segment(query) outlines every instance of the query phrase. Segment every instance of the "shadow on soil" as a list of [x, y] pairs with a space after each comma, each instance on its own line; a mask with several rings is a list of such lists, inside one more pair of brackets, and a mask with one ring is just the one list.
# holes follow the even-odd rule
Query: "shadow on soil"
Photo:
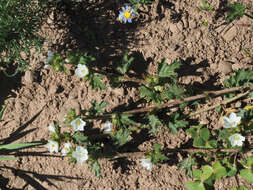
[[1, 70], [0, 73], [0, 93], [1, 91], [0, 98], [0, 109], [3, 106], [4, 102], [7, 98], [8, 97], [16, 97], [16, 94], [12, 91], [14, 91], [20, 88], [21, 86], [21, 74], [17, 74], [16, 76], [12, 77], [7, 77]]
[[[57, 4], [57, 8], [53, 10], [54, 14], [54, 22], [58, 29], [62, 29], [66, 31], [66, 35], [61, 38], [61, 43], [53, 44], [52, 48], [59, 52], [65, 53], [68, 50], [74, 50], [89, 53], [96, 58], [95, 66], [100, 70], [104, 68], [111, 68], [115, 63], [115, 57], [129, 49], [129, 45], [138, 43], [134, 34], [137, 28], [145, 23], [136, 23], [136, 22], [124, 24], [117, 20], [120, 10], [124, 5], [125, 1], [110, 1], [90, 2], [86, 1], [79, 3], [73, 3], [70, 1], [65, 1]], [[138, 74], [146, 70], [143, 67], [136, 70]], [[143, 65], [141, 62], [137, 65]], [[139, 61], [137, 55], [136, 59]]]
[[21, 190], [25, 189], [28, 185], [33, 187], [34, 189], [39, 190], [47, 190], [41, 183], [46, 181], [49, 186], [54, 186], [55, 188], [59, 188], [49, 180], [62, 181], [67, 179], [71, 180], [75, 179], [76, 180], [80, 180], [84, 178], [79, 178], [67, 176], [54, 175], [44, 174], [39, 174], [35, 172], [28, 171], [19, 169], [16, 169], [12, 167], [4, 166], [0, 166], [0, 170], [10, 170], [13, 174], [14, 175], [24, 180], [27, 183], [22, 187], [20, 188], [10, 189], [6, 187], [8, 184], [9, 180], [0, 174], [0, 188], [7, 190]]

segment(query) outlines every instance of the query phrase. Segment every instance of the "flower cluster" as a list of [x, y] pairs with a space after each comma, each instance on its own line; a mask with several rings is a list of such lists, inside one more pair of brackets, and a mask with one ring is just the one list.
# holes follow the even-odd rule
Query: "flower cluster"
[[[241, 120], [241, 117], [238, 116], [234, 113], [232, 113], [228, 116], [230, 117], [224, 117], [222, 118], [224, 123], [224, 126], [223, 127], [227, 129], [231, 128], [232, 129], [237, 127]], [[244, 140], [245, 142], [245, 137], [244, 137], [240, 134], [236, 133], [232, 135], [228, 138], [230, 142], [233, 147], [236, 146], [242, 146], [243, 142]]]
[[[72, 147], [72, 144], [69, 142], [65, 143], [64, 143], [63, 147], [61, 150], [61, 152], [62, 156], [66, 156], [69, 153], [71, 153], [71, 157], [75, 159], [77, 162], [78, 163], [82, 163], [88, 160], [88, 151], [85, 147], [81, 146], [77, 146], [74, 150]], [[84, 126], [86, 125], [86, 122], [85, 122], [79, 118], [78, 118], [71, 122], [71, 124], [75, 131], [82, 130], [84, 130]], [[59, 150], [59, 144], [57, 141], [49, 139], [47, 144], [45, 146], [49, 149], [50, 153], [56, 152], [56, 154]], [[48, 128], [50, 132], [55, 133], [56, 133], [56, 130], [54, 126], [53, 125], [49, 125]]]

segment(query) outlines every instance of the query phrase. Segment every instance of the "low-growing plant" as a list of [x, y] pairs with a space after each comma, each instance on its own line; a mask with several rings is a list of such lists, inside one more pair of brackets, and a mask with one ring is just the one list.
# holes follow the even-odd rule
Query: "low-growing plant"
[[[43, 16], [43, 5], [39, 1], [13, 0], [0, 1], [0, 4], [0, 61], [0, 69], [8, 76], [13, 76], [19, 72], [24, 71], [29, 65], [29, 59], [31, 55], [31, 48], [35, 48], [38, 53], [40, 49], [41, 51], [43, 41], [42, 37], [38, 34]], [[14, 74], [8, 74], [7, 69], [12, 67], [16, 67]]]
[[227, 22], [231, 22], [236, 19], [239, 18], [243, 17], [244, 15], [252, 19], [253, 19], [253, 16], [248, 14], [247, 12], [246, 14], [246, 9], [245, 5], [244, 5], [241, 3], [236, 2], [228, 4], [228, 13], [226, 18]]
[[[114, 73], [99, 71], [110, 80], [114, 87], [120, 86], [125, 82], [134, 82], [139, 85], [140, 97], [153, 105], [126, 111], [107, 113], [103, 111], [107, 103], [103, 101], [100, 103], [93, 101], [89, 110], [82, 110], [78, 116], [73, 109], [66, 116], [64, 122], [68, 125], [73, 128], [74, 132], [68, 133], [60, 130], [64, 129], [57, 123], [55, 126], [51, 126], [53, 132], [48, 142], [47, 146], [51, 152], [58, 152], [61, 147], [62, 154], [67, 155], [71, 162], [81, 163], [87, 161], [97, 176], [102, 177], [99, 159], [105, 157], [114, 160], [123, 156], [134, 154], [138, 154], [138, 152], [132, 153], [131, 148], [127, 146], [131, 144], [133, 132], [138, 132], [146, 128], [150, 134], [155, 136], [163, 126], [167, 126], [169, 131], [174, 134], [177, 134], [179, 130], [184, 131], [190, 135], [192, 140], [192, 145], [187, 149], [175, 149], [172, 151], [186, 151], [190, 156], [179, 163], [180, 170], [185, 169], [188, 176], [192, 177], [195, 180], [187, 183], [186, 187], [190, 190], [199, 190], [212, 189], [215, 181], [224, 177], [229, 177], [237, 175], [241, 175], [246, 181], [251, 182], [252, 170], [252, 156], [245, 156], [245, 153], [250, 152], [248, 137], [253, 131], [253, 110], [251, 105], [247, 106], [242, 109], [237, 108], [237, 113], [224, 111], [224, 107], [230, 103], [243, 97], [252, 97], [252, 71], [239, 70], [224, 82], [225, 89], [218, 91], [204, 92], [203, 94], [193, 95], [191, 90], [187, 90], [191, 88], [178, 83], [178, 76], [177, 72], [181, 65], [181, 61], [175, 61], [168, 65], [164, 59], [158, 63], [158, 67], [157, 74], [146, 74], [143, 79], [133, 77], [130, 72], [131, 66], [134, 62], [134, 58], [126, 52], [122, 54], [121, 62], [115, 66]], [[207, 125], [201, 125], [191, 126], [189, 118], [194, 115], [220, 107], [223, 105], [223, 112], [220, 108], [220, 113], [226, 113], [222, 118], [223, 127], [214, 130]], [[142, 159], [140, 161], [142, 166], [148, 170], [152, 170], [153, 165], [169, 160], [161, 146], [154, 142], [153, 150], [145, 152], [141, 152]], [[196, 112], [183, 113], [185, 107], [194, 107], [198, 100], [221, 95], [225, 98], [224, 102]], [[85, 126], [93, 126], [93, 120], [99, 120], [106, 121], [103, 125], [103, 130], [99, 133], [90, 135]], [[165, 116], [164, 112], [168, 112], [168, 108], [176, 105], [180, 106], [177, 112], [170, 112]], [[90, 66], [86, 66], [88, 70], [91, 70]], [[73, 60], [79, 60], [78, 56]], [[242, 190], [245, 187], [237, 187]], [[241, 91], [240, 95], [235, 93]]]

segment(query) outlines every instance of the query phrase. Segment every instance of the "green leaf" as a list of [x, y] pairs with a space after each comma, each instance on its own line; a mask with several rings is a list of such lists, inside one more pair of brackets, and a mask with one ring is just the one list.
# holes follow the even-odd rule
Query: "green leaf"
[[185, 119], [180, 119], [180, 114], [178, 113], [174, 113], [170, 116], [171, 120], [168, 125], [168, 126], [171, 130], [172, 134], [176, 134], [178, 133], [178, 129], [181, 128], [183, 128], [187, 126], [188, 125], [188, 121], [184, 120]]
[[89, 76], [90, 84], [92, 87], [92, 89], [98, 88], [102, 90], [106, 90], [107, 89], [104, 83], [100, 81], [102, 80], [100, 79], [102, 79], [105, 77], [101, 75], [96, 75], [92, 74], [90, 75]]
[[208, 9], [208, 5], [206, 4], [205, 0], [201, 0], [203, 7], [207, 10]]
[[193, 145], [194, 147], [198, 147], [202, 148], [205, 147], [206, 143], [205, 142], [202, 138], [198, 137], [196, 137], [195, 139], [194, 137]]
[[177, 75], [177, 73], [175, 73], [175, 70], [179, 68], [181, 66], [181, 62], [174, 62], [169, 65], [166, 64], [165, 59], [161, 59], [163, 60], [160, 62], [158, 62], [158, 76], [161, 77], [176, 77]]
[[196, 170], [193, 170], [193, 177], [200, 180], [201, 179], [202, 171], [198, 169], [194, 169]]
[[160, 149], [162, 145], [160, 144], [155, 143], [153, 146], [153, 152], [149, 152], [149, 155], [151, 158], [152, 163], [157, 164], [158, 162], [162, 162], [168, 160], [168, 157], [163, 154], [162, 154]]
[[123, 55], [122, 61], [120, 67], [117, 68], [117, 71], [123, 75], [127, 72], [131, 64], [134, 60], [134, 57], [130, 57], [129, 59], [128, 55], [129, 57], [127, 50]]
[[206, 128], [204, 128], [200, 130], [200, 136], [204, 141], [208, 141], [210, 137], [210, 131]]
[[239, 186], [241, 187], [236, 188], [238, 187], [232, 187], [232, 189], [230, 190], [248, 190], [248, 188], [244, 186]]
[[246, 180], [250, 183], [253, 183], [253, 173], [248, 169], [244, 169], [240, 170], [240, 175]]
[[17, 158], [13, 157], [0, 157], [0, 160], [5, 161], [11, 160], [15, 160]]
[[94, 116], [100, 114], [104, 113], [103, 107], [104, 109], [108, 104], [109, 103], [105, 101], [101, 101], [101, 103], [97, 103], [96, 100], [93, 100], [91, 103], [92, 105], [90, 109], [88, 110], [89, 114], [90, 115]]
[[129, 118], [130, 117], [132, 117], [132, 114], [121, 114], [120, 116], [120, 120], [123, 125], [131, 125], [135, 126], [136, 124], [137, 123]]
[[213, 173], [213, 168], [211, 166], [207, 165], [205, 165], [202, 170], [203, 170], [202, 174], [201, 175], [201, 181], [203, 181], [203, 182], [209, 178], [209, 176], [210, 178]]
[[245, 13], [246, 8], [243, 4], [235, 2], [236, 3], [230, 4], [228, 6], [229, 10], [226, 20], [229, 22], [231, 22], [237, 18], [241, 18]]
[[253, 165], [253, 156], [249, 157], [247, 159], [247, 165], [248, 167], [252, 167]]
[[102, 169], [98, 161], [99, 160], [94, 160], [96, 161], [92, 161], [91, 166], [91, 170], [95, 172], [95, 176], [101, 179], [102, 178], [101, 171]]
[[227, 176], [227, 172], [225, 167], [222, 166], [220, 162], [215, 162], [213, 166], [214, 174], [214, 178], [217, 179], [221, 179], [219, 178], [223, 177]]
[[194, 181], [196, 182], [187, 182], [186, 187], [188, 190], [205, 190], [204, 184], [199, 181]]
[[241, 86], [248, 86], [253, 85], [253, 83], [251, 81], [253, 78], [253, 71], [251, 70], [246, 71], [241, 69], [238, 70], [234, 72], [236, 73], [229, 78], [224, 81], [224, 86], [227, 88], [229, 88]]
[[131, 140], [129, 137], [131, 135], [131, 131], [124, 129], [126, 130], [121, 129], [117, 131], [116, 131], [112, 137], [113, 140], [115, 145], [120, 146], [122, 146]]
[[153, 114], [152, 115], [148, 115], [149, 124], [151, 128], [149, 131], [149, 133], [155, 134], [157, 130], [158, 129], [159, 129], [162, 124], [158, 117]]
[[3, 114], [7, 106], [7, 104], [1, 109], [0, 114], [0, 122], [2, 120]]
[[89, 137], [85, 136], [79, 132], [75, 132], [77, 133], [73, 133], [75, 134], [72, 136], [78, 144], [80, 144], [88, 142], [88, 138]]
[[5, 149], [12, 150], [24, 148], [35, 146], [43, 144], [44, 143], [39, 142], [37, 143], [27, 143], [13, 144], [0, 145], [0, 149]]
[[159, 94], [155, 92], [154, 92], [150, 89], [146, 87], [142, 86], [140, 88], [141, 93], [140, 96], [141, 98], [145, 98], [147, 101], [151, 101], [153, 100], [157, 103], [161, 102], [161, 98]]
[[173, 85], [169, 85], [165, 88], [167, 89], [163, 91], [161, 95], [163, 99], [169, 100], [174, 99], [182, 99], [184, 97], [184, 93], [185, 93], [183, 88], [178, 86], [177, 84], [171, 84]]
[[189, 158], [185, 158], [183, 161], [179, 162], [178, 167], [179, 165], [179, 171], [182, 171], [180, 170], [185, 169], [186, 171], [186, 175], [192, 178], [193, 177], [193, 173], [192, 168], [196, 163], [195, 164], [195, 159], [191, 157], [187, 157]]

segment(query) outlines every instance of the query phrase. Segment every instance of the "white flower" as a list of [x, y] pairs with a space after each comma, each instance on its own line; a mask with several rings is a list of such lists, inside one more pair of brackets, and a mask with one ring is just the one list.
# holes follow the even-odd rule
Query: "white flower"
[[142, 166], [148, 170], [151, 170], [152, 166], [152, 162], [151, 162], [150, 158], [144, 159], [146, 158], [142, 159], [141, 158], [141, 162]]
[[77, 118], [71, 122], [72, 127], [73, 125], [74, 131], [84, 131], [84, 126], [86, 126], [86, 122], [79, 118]]
[[78, 66], [76, 70], [75, 69], [75, 74], [80, 78], [82, 78], [88, 75], [89, 73], [88, 67], [86, 65], [78, 64]]
[[230, 142], [232, 146], [242, 146], [243, 142], [244, 140], [245, 142], [245, 137], [241, 136], [243, 135], [238, 134], [234, 134], [230, 136], [229, 139]]
[[110, 121], [106, 121], [106, 124], [105, 122], [103, 133], [106, 134], [110, 134], [112, 131], [112, 123]]
[[54, 152], [58, 152], [59, 145], [58, 142], [52, 140], [48, 140], [48, 142], [45, 146], [49, 149], [50, 153]]
[[235, 128], [239, 123], [241, 119], [241, 117], [237, 117], [235, 113], [232, 113], [228, 116], [230, 117], [223, 117], [224, 124], [224, 128]]
[[49, 50], [48, 52], [48, 56], [44, 62], [45, 63], [44, 68], [44, 69], [48, 69], [50, 67], [49, 63], [53, 60], [54, 54], [53, 52]]
[[65, 143], [63, 149], [61, 150], [62, 156], [66, 156], [68, 152], [70, 152], [71, 143]]
[[53, 125], [49, 125], [48, 128], [49, 131], [53, 133], [57, 132], [55, 131], [55, 127]]
[[75, 151], [72, 153], [72, 157], [76, 159], [77, 161], [77, 163], [81, 163], [86, 161], [88, 158], [88, 153], [87, 149], [81, 146], [77, 146]]
[[47, 64], [52, 61], [53, 57], [54, 57], [54, 53], [53, 52], [49, 50], [48, 52], [48, 56], [46, 60], [45, 59], [45, 64]]

